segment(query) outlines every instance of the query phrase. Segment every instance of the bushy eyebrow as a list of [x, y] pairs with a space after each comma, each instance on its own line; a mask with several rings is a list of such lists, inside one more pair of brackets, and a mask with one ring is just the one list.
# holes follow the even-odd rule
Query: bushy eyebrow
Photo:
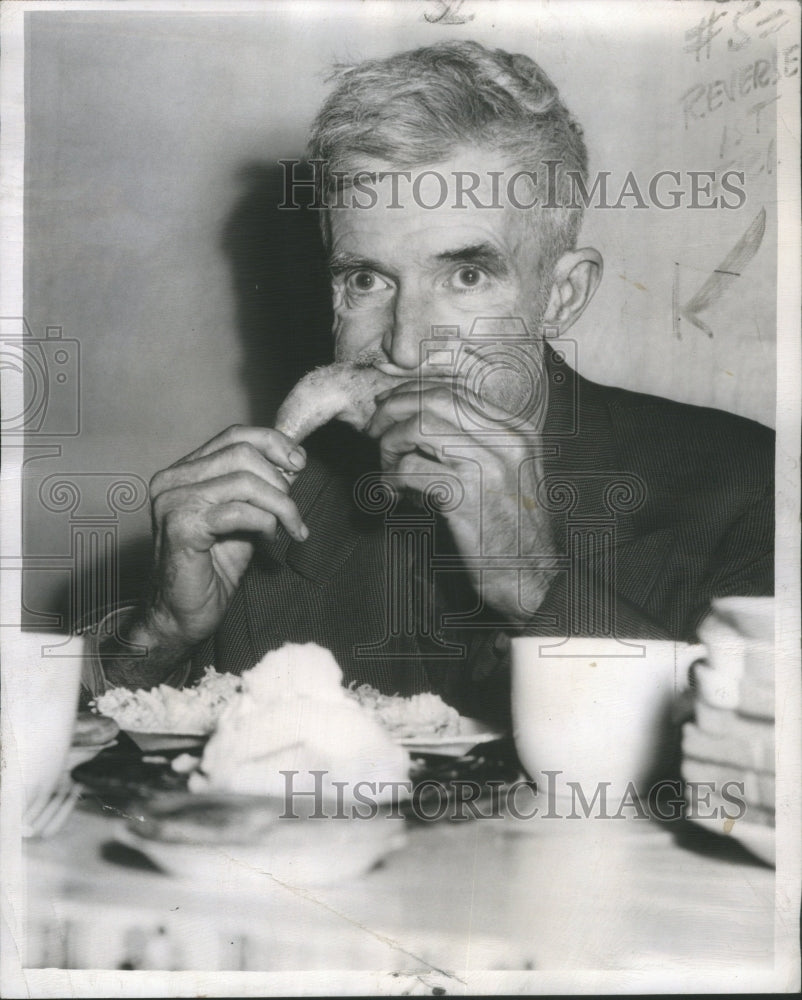
[[506, 258], [495, 246], [487, 242], [480, 242], [453, 249], [440, 252], [434, 258], [439, 261], [474, 265], [484, 268], [497, 277], [505, 277], [509, 272], [509, 266]]
[[[504, 278], [509, 272], [509, 265], [505, 256], [489, 242], [479, 242], [439, 252], [433, 256], [433, 260], [439, 262], [448, 262], [474, 265], [485, 269], [495, 276]], [[385, 273], [386, 269], [379, 262], [363, 256], [346, 251], [334, 251], [329, 255], [328, 266], [332, 275], [339, 275], [349, 270], [365, 269]]]
[[358, 270], [363, 269], [383, 272], [382, 266], [377, 262], [361, 255], [351, 253], [347, 251], [333, 251], [329, 256], [328, 263], [328, 267], [331, 273], [335, 275], [339, 275], [348, 270]]

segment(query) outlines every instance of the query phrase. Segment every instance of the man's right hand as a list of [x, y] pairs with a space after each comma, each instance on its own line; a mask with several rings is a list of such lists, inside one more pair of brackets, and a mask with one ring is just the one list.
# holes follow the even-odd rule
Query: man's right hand
[[[280, 523], [295, 540], [304, 541], [309, 533], [289, 492], [289, 482], [281, 470], [295, 474], [306, 465], [305, 452], [278, 430], [235, 425], [153, 477], [150, 484], [155, 550], [152, 595], [142, 618], [131, 631], [130, 640], [147, 646], [149, 664], [139, 663], [137, 672], [145, 683], [155, 683], [191, 652], [191, 648], [217, 629], [252, 557], [257, 535], [272, 541]], [[116, 675], [118, 682], [129, 683], [135, 660], [125, 664], [110, 662], [106, 677]]]
[[252, 556], [256, 534], [273, 541], [279, 523], [299, 542], [309, 535], [294, 502], [288, 497], [289, 482], [280, 470], [296, 472], [305, 466], [305, 453], [277, 429], [234, 426], [152, 478], [150, 486], [155, 542], [155, 585], [151, 609], [154, 627], [172, 642], [180, 638], [189, 646], [208, 637], [218, 627]]

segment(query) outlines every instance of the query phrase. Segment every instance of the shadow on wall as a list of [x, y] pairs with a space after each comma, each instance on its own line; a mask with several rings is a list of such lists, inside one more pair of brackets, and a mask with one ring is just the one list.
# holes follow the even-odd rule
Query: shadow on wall
[[[230, 264], [237, 304], [237, 320], [242, 346], [242, 381], [248, 397], [251, 423], [272, 427], [277, 407], [298, 379], [312, 367], [332, 361], [332, 314], [328, 271], [321, 237], [319, 212], [305, 207], [312, 199], [308, 188], [298, 189], [291, 199], [303, 208], [279, 208], [285, 201], [285, 174], [278, 160], [248, 164], [239, 173], [244, 188], [223, 231], [222, 246]], [[351, 429], [338, 423], [322, 428], [304, 443], [308, 451], [338, 471], [359, 471], [375, 459], [375, 446]]]
[[[284, 198], [284, 170], [276, 163], [250, 163], [240, 171], [243, 188], [222, 230], [221, 247], [229, 262], [236, 299], [237, 324], [242, 346], [241, 380], [247, 397], [250, 422], [255, 425], [272, 426], [278, 405], [297, 380], [312, 367], [330, 362], [332, 317], [327, 269], [316, 210], [279, 208]], [[121, 543], [114, 568], [87, 561], [73, 569], [50, 608], [70, 630], [86, 619], [88, 593], [101, 594], [100, 603], [134, 602], [147, 597], [152, 547], [137, 540]], [[376, 464], [376, 445], [342, 424], [330, 424], [304, 442], [307, 451], [338, 471], [351, 475]]]
[[[283, 168], [277, 163], [250, 163], [239, 172], [244, 188], [225, 226], [221, 244], [230, 264], [237, 303], [237, 320], [243, 348], [242, 380], [249, 399], [252, 423], [271, 426], [277, 406], [295, 382], [310, 367], [330, 361], [332, 318], [326, 265], [319, 227], [319, 212], [305, 208], [281, 209], [285, 194]], [[301, 193], [295, 200], [304, 203]]]

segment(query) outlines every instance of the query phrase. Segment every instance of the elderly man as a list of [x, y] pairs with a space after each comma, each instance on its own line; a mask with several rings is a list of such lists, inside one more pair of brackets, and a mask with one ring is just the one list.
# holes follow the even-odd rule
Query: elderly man
[[601, 277], [601, 255], [577, 244], [587, 166], [582, 134], [548, 79], [529, 58], [463, 42], [438, 45], [343, 70], [312, 131], [332, 285], [335, 361], [356, 372], [370, 367], [388, 376], [359, 426], [376, 445], [373, 469], [394, 492], [382, 494], [379, 479], [342, 475], [335, 455], [314, 461], [281, 429], [233, 426], [152, 480], [155, 557], [152, 593], [102, 648], [106, 684], [189, 683], [208, 662], [237, 673], [286, 641], [315, 641], [334, 650], [348, 681], [368, 682], [392, 694], [434, 689], [464, 710], [487, 716], [504, 710], [507, 639], [514, 634], [581, 634], [692, 639], [714, 596], [771, 594], [773, 579], [773, 438], [770, 431], [740, 417], [592, 384], [570, 369], [559, 340], [588, 305]]

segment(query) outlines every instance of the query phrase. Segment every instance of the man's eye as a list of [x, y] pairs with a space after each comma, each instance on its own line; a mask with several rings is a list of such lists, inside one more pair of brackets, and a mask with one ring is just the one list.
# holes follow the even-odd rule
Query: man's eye
[[487, 274], [481, 269], [474, 266], [466, 265], [461, 267], [454, 273], [449, 282], [456, 290], [472, 290], [482, 287], [488, 280]]
[[391, 288], [390, 284], [384, 279], [374, 272], [369, 270], [359, 270], [348, 275], [346, 279], [346, 286], [349, 291], [359, 294], [368, 294], [372, 292], [382, 291]]

